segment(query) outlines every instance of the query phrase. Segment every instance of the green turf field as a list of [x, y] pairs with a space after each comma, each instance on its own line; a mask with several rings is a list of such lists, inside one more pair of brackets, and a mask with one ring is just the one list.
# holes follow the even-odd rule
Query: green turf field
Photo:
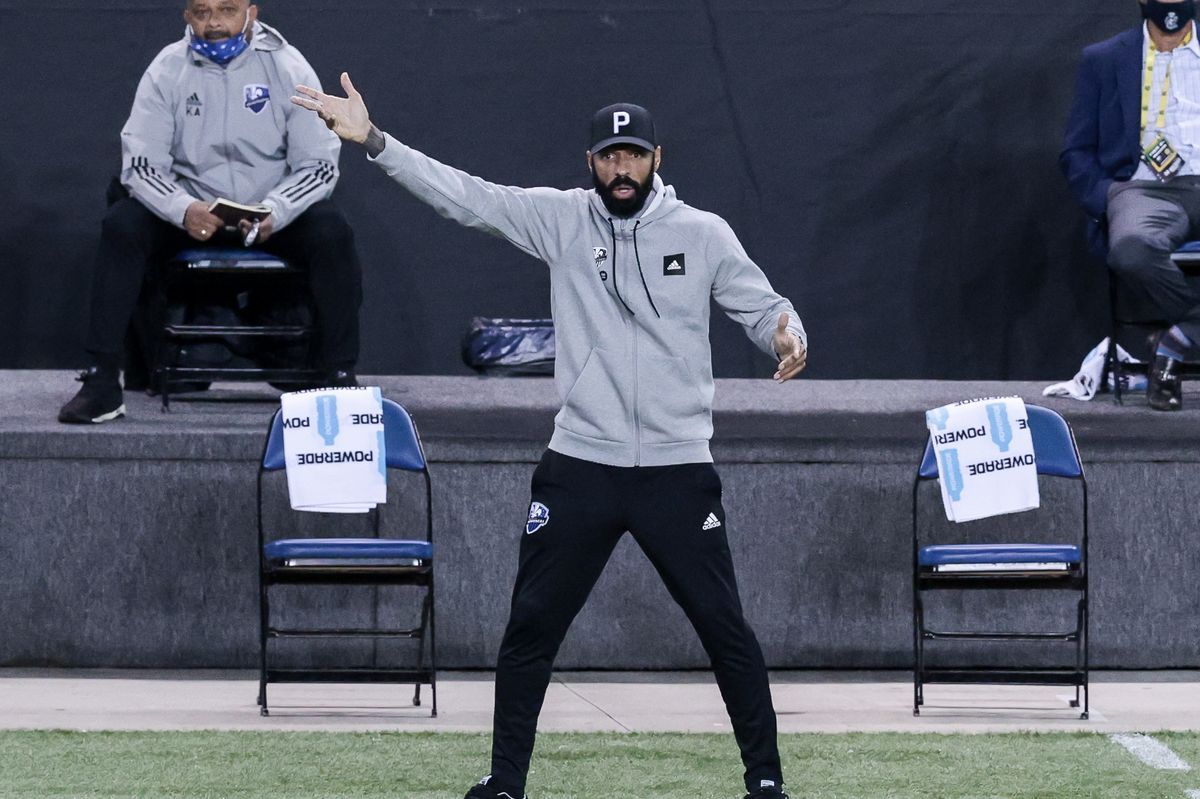
[[[0, 797], [245, 797], [413, 799], [459, 799], [486, 768], [490, 739], [482, 734], [177, 732], [159, 733], [0, 732]], [[1100, 734], [929, 735], [925, 734], [781, 735], [785, 774], [791, 796], [836, 799], [887, 797], [928, 797], [940, 799], [1108, 799], [1187, 799], [1189, 791], [1200, 789], [1200, 768], [1189, 772], [1154, 770]], [[740, 799], [740, 767], [731, 735], [636, 734], [547, 734], [540, 736], [528, 787], [532, 799], [598, 799], [634, 797], [649, 799]], [[1193, 766], [1200, 767], [1200, 734], [1159, 734], [1155, 736]]]

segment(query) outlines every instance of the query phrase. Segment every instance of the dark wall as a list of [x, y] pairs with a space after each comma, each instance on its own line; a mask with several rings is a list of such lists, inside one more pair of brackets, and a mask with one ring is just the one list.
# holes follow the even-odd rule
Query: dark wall
[[[381, 128], [446, 162], [501, 183], [571, 187], [585, 182], [586, 123], [593, 109], [618, 100], [638, 101], [654, 111], [665, 148], [663, 175], [685, 201], [725, 216], [780, 292], [792, 298], [811, 333], [813, 377], [1066, 378], [1104, 331], [1105, 277], [1084, 253], [1083, 220], [1055, 165], [1079, 50], [1138, 21], [1134, 0], [962, 2], [958, 0], [652, 0], [495, 2], [380, 0], [263, 0], [260, 13], [305, 53], [328, 88], [348, 69]], [[77, 366], [105, 184], [120, 165], [118, 135], [142, 70], [162, 46], [182, 34], [182, 0], [0, 0], [0, 73], [6, 77], [0, 137], [1, 368]], [[363, 373], [459, 373], [458, 340], [472, 315], [520, 316], [548, 314], [548, 279], [544, 267], [499, 240], [459, 228], [422, 207], [347, 146], [336, 196], [354, 223], [366, 269]], [[719, 376], [764, 375], [771, 367], [723, 317], [713, 325], [715, 362]]]

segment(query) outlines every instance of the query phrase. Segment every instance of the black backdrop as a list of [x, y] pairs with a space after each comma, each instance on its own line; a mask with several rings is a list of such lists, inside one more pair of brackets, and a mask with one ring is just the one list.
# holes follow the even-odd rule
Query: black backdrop
[[[328, 88], [348, 69], [381, 127], [445, 162], [505, 184], [584, 186], [586, 122], [594, 108], [623, 99], [652, 109], [666, 150], [662, 173], [687, 203], [724, 215], [780, 291], [794, 300], [810, 332], [812, 377], [1065, 379], [1105, 330], [1105, 275], [1085, 254], [1082, 214], [1066, 192], [1056, 161], [1080, 48], [1137, 22], [1135, 0], [850, 0], [537, 0], [487, 3], [462, 0], [263, 0], [259, 13], [304, 52]], [[160, 47], [182, 34], [181, 0], [0, 0], [0, 72], [5, 78], [0, 125], [0, 368], [78, 366], [91, 268], [106, 183], [119, 166], [118, 136], [140, 74]], [[498, 240], [456, 227], [420, 205], [347, 146], [336, 196], [355, 226], [366, 270], [362, 373], [462, 373], [457, 345], [471, 315], [528, 316], [548, 314], [548, 279], [543, 266]], [[713, 318], [716, 374], [727, 377], [765, 375], [771, 368], [730, 321]]]

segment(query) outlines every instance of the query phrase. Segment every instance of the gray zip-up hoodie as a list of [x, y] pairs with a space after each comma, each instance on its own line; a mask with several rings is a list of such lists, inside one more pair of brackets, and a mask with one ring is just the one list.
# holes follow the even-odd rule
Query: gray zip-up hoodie
[[612, 218], [594, 190], [502, 187], [437, 162], [388, 136], [376, 163], [397, 182], [449, 219], [502, 237], [550, 265], [552, 310], [556, 335], [555, 383], [562, 402], [549, 448], [566, 455], [613, 466], [654, 466], [711, 461], [713, 381], [709, 337], [710, 297], [764, 350], [772, 354], [772, 340], [780, 313], [789, 313], [789, 329], [807, 346], [806, 334], [790, 302], [773, 291], [763, 272], [751, 261], [725, 220], [686, 205], [655, 175], [653, 196], [637, 219]]
[[272, 225], [279, 231], [315, 202], [330, 196], [338, 177], [339, 139], [315, 115], [288, 102], [297, 84], [320, 87], [318, 78], [304, 57], [273, 28], [256, 22], [249, 47], [223, 68], [191, 50], [188, 35], [162, 49], [141, 78], [129, 118], [121, 132], [123, 155], [121, 181], [133, 196], [163, 219], [181, 228], [187, 206], [198, 200], [209, 201], [222, 197], [246, 204], [263, 203], [272, 208]]

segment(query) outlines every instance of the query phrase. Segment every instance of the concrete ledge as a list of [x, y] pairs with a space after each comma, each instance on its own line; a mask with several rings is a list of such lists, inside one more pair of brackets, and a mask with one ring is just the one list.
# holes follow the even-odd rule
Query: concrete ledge
[[[768, 381], [718, 380], [714, 444], [744, 604], [772, 667], [895, 668], [911, 664], [909, 519], [912, 475], [924, 441], [923, 410], [957, 399], [1013, 393], [1064, 412], [1076, 431], [1091, 487], [1093, 665], [1126, 669], [1200, 666], [1200, 625], [1194, 577], [1200, 570], [1193, 495], [1200, 478], [1200, 397], [1189, 391], [1183, 413], [1154, 414], [1136, 397], [1120, 408], [1105, 397], [1091, 403], [1041, 399], [1041, 384], [989, 382], [801, 381], [778, 387]], [[274, 391], [253, 384], [210, 392], [219, 402], [178, 402], [164, 415], [153, 398], [129, 394], [130, 419], [94, 428], [61, 426], [53, 416], [76, 387], [66, 372], [7, 372], [0, 381], [0, 478], [4, 485], [0, 535], [9, 545], [0, 567], [0, 665], [119, 667], [247, 667], [256, 664], [254, 481], [263, 435], [270, 412]], [[557, 402], [550, 380], [435, 377], [384, 377], [370, 380], [414, 413], [427, 447], [434, 479], [440, 660], [448, 668], [491, 667], [506, 615], [532, 467], [548, 439]], [[690, 628], [640, 551], [626, 537], [564, 644], [558, 664], [566, 668], [697, 668], [708, 662]], [[1074, 610], [1062, 601], [1042, 604], [1000, 594], [935, 607], [950, 628], [971, 611], [986, 613], [1000, 625], [1065, 626]], [[937, 528], [942, 537], [1033, 539], [1073, 525], [1078, 517], [1050, 502], [1073, 495], [1045, 485], [1043, 510], [965, 529]], [[328, 614], [344, 610], [401, 614], [405, 598], [343, 591], [289, 605], [296, 614]], [[362, 644], [317, 657], [368, 665], [391, 652]], [[966, 663], [990, 659], [993, 648], [945, 645], [939, 651]], [[309, 518], [300, 529], [329, 529], [323, 517]], [[1035, 653], [1017, 651], [1004, 662], [1031, 659]], [[941, 508], [931, 495], [932, 525]]]

